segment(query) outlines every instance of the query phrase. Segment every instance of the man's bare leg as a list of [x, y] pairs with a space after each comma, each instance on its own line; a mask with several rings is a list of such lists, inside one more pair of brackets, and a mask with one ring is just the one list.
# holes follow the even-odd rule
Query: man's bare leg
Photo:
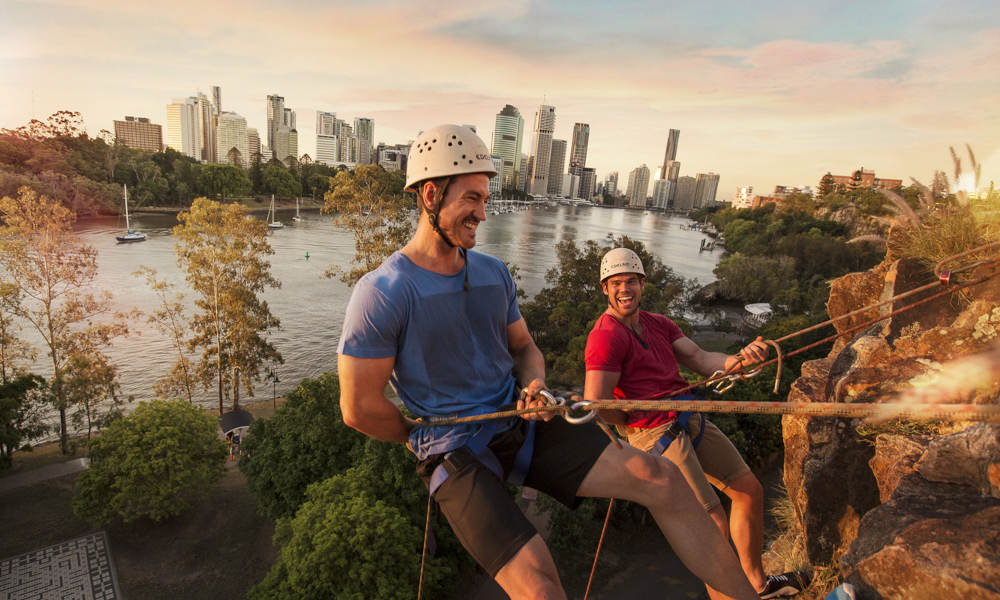
[[751, 584], [758, 590], [764, 587], [766, 577], [763, 570], [761, 555], [763, 547], [763, 489], [756, 477], [750, 472], [732, 481], [723, 491], [732, 501], [730, 520], [730, 531], [743, 569]]
[[616, 497], [638, 502], [648, 508], [676, 554], [689, 569], [712, 589], [718, 592], [714, 597], [748, 600], [760, 599], [746, 578], [726, 538], [721, 534], [704, 508], [697, 500], [678, 468], [667, 459], [650, 455], [629, 447], [619, 449], [609, 444], [582, 483], [577, 494], [586, 497]]
[[536, 533], [497, 574], [495, 579], [512, 600], [528, 599], [549, 600], [566, 600], [555, 564], [549, 550], [540, 535]]

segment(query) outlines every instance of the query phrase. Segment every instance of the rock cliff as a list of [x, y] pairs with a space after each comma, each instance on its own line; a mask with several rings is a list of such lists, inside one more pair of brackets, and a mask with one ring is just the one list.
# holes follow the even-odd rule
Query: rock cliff
[[[788, 534], [816, 569], [836, 570], [839, 579], [856, 585], [860, 599], [1000, 598], [1000, 424], [950, 423], [861, 423], [856, 420], [784, 416], [782, 425], [785, 446], [784, 479], [798, 529]], [[985, 283], [902, 312], [838, 339], [828, 357], [806, 363], [787, 400], [799, 402], [914, 402], [997, 403], [1000, 390], [1000, 276]], [[913, 260], [887, 260], [868, 272], [850, 274], [833, 282], [827, 308], [832, 318], [896, 296], [935, 279], [930, 269]], [[941, 289], [935, 288], [837, 322], [841, 333], [918, 301]]]

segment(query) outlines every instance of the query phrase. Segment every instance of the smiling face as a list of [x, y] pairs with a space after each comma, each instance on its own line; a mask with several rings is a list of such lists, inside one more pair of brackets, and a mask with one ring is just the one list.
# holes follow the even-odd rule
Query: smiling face
[[438, 217], [438, 225], [452, 241], [462, 248], [471, 249], [476, 245], [476, 233], [479, 223], [486, 220], [485, 205], [489, 197], [489, 177], [485, 174], [467, 174], [454, 177], [446, 189], [444, 201]]
[[645, 278], [639, 274], [631, 273], [624, 273], [609, 277], [602, 284], [603, 291], [608, 298], [609, 310], [621, 320], [625, 320], [638, 312]]

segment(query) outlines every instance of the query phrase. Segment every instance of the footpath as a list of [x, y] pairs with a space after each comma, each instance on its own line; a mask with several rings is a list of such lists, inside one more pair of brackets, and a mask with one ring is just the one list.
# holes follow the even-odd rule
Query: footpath
[[89, 467], [90, 458], [82, 457], [61, 463], [49, 465], [0, 478], [0, 495], [15, 489], [35, 484], [47, 480], [82, 471]]

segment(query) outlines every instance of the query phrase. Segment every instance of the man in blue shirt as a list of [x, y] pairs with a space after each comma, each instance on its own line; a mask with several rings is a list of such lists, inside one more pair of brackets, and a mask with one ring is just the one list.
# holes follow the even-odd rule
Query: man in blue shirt
[[421, 213], [416, 232], [407, 245], [359, 281], [348, 306], [338, 353], [342, 413], [346, 424], [374, 438], [407, 444], [419, 458], [418, 469], [462, 544], [512, 598], [566, 598], [547, 545], [506, 492], [502, 476], [538, 489], [573, 507], [581, 497], [617, 497], [639, 502], [648, 508], [680, 558], [722, 598], [757, 599], [730, 547], [705, 513], [675, 466], [666, 460], [630, 448], [616, 449], [594, 425], [571, 425], [560, 419], [536, 416], [443, 427], [424, 427], [405, 417], [384, 394], [385, 383], [391, 383], [408, 409], [423, 417], [485, 414], [516, 401], [519, 408], [544, 405], [545, 375], [544, 357], [535, 345], [517, 306], [515, 285], [502, 261], [473, 251], [478, 224], [485, 220], [489, 178], [496, 175], [487, 147], [469, 128], [446, 124], [421, 133], [410, 149], [406, 190], [416, 192]]

